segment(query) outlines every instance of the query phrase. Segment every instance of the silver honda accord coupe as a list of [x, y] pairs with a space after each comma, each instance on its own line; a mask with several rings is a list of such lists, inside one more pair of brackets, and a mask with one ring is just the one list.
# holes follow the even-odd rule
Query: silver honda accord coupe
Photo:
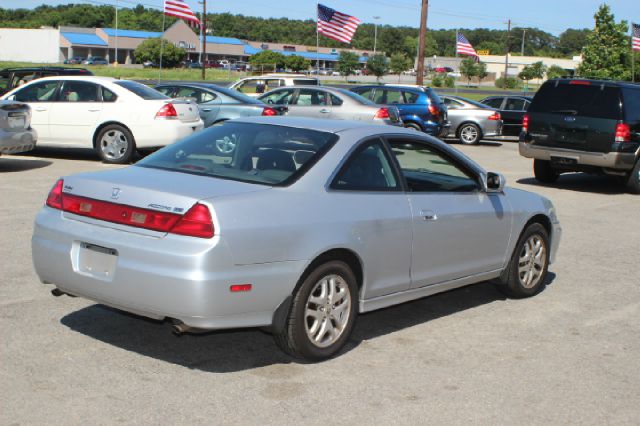
[[309, 360], [323, 360], [341, 351], [359, 314], [490, 279], [511, 297], [530, 297], [543, 289], [549, 264], [553, 261], [562, 232], [551, 201], [536, 194], [505, 187], [503, 175], [486, 171], [455, 149], [430, 136], [401, 128], [348, 121], [277, 117], [260, 117], [235, 120], [199, 132], [163, 149], [126, 168], [65, 176], [55, 183], [35, 221], [32, 247], [34, 266], [42, 282], [55, 285], [52, 294], [80, 296], [145, 317], [170, 320], [176, 333], [243, 327], [269, 327], [278, 345], [289, 354]]

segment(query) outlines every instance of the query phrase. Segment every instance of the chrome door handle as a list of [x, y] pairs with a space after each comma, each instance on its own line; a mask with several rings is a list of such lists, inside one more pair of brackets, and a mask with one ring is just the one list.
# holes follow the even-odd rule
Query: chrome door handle
[[201, 110], [204, 112], [209, 112], [213, 110], [210, 108], [205, 108]]
[[420, 210], [420, 215], [423, 219], [425, 221], [433, 221], [437, 220], [437, 215], [431, 210]]
[[98, 109], [90, 109], [87, 111], [92, 112], [98, 112], [102, 110]]
[[326, 109], [322, 109], [318, 112], [323, 113], [328, 113], [331, 111]]
[[43, 108], [42, 107], [38, 108], [35, 108], [35, 112], [36, 111], [40, 112], [47, 111], [47, 108]]

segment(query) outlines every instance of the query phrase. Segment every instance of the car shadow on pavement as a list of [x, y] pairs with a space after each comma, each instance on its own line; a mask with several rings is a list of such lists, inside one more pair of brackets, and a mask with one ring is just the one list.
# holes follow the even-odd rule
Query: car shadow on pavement
[[0, 173], [7, 173], [24, 171], [47, 167], [53, 163], [51, 161], [35, 160], [7, 157], [3, 155], [0, 159]]
[[597, 175], [582, 173], [567, 173], [561, 175], [555, 183], [551, 184], [544, 184], [532, 177], [520, 179], [516, 182], [521, 184], [542, 187], [548, 187], [562, 190], [609, 195], [614, 195], [626, 193], [625, 185], [619, 182], [614, 178], [609, 176]]
[[[271, 335], [256, 329], [250, 329], [215, 331], [202, 334], [186, 334], [178, 337], [171, 333], [170, 323], [143, 318], [101, 305], [92, 305], [67, 315], [60, 322], [72, 330], [116, 347], [170, 363], [207, 372], [224, 373], [246, 370], [277, 364], [286, 364], [298, 362], [285, 354], [277, 347]], [[484, 282], [362, 315], [358, 319], [353, 333], [342, 354], [355, 349], [363, 342], [479, 306], [507, 299], [492, 283]], [[547, 279], [548, 285], [553, 281], [555, 274], [549, 273]]]
[[35, 149], [22, 155], [36, 157], [57, 159], [72, 160], [95, 161], [100, 161], [99, 157], [93, 149], [87, 148], [64, 148], [42, 147], [36, 147]]

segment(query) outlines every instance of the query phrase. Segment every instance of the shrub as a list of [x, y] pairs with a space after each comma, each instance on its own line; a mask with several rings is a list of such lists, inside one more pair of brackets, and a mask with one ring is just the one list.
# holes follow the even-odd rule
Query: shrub
[[454, 88], [455, 86], [455, 81], [454, 77], [450, 76], [447, 76], [444, 80], [444, 86], [448, 88]]
[[511, 77], [508, 77], [505, 82], [503, 77], [496, 79], [495, 84], [496, 87], [505, 89], [514, 89], [518, 87], [519, 85], [519, 80], [515, 78]]
[[431, 82], [432, 86], [437, 87], [443, 87], [444, 83], [444, 79], [443, 77], [439, 75], [435, 75], [432, 79]]

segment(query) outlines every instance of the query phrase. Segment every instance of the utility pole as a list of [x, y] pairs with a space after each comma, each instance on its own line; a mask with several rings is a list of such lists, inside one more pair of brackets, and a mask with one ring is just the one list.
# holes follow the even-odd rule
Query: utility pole
[[111, 62], [114, 63], [117, 67], [118, 61], [118, 0], [116, 0], [115, 9], [115, 57], [115, 61]]
[[422, 0], [421, 19], [419, 38], [418, 59], [416, 80], [416, 84], [420, 86], [424, 85], [424, 69], [425, 49], [426, 35], [427, 29], [428, 7], [428, 0]]
[[526, 29], [524, 29], [523, 32], [522, 41], [521, 52], [521, 56], [524, 56], [525, 40]]
[[504, 82], [504, 86], [506, 89], [506, 82], [508, 75], [508, 67], [510, 48], [510, 44], [509, 46], [510, 40], [511, 25], [511, 21], [509, 18], [508, 23], [508, 31], [506, 41], [506, 48], [505, 61]]
[[207, 29], [206, 24], [206, 0], [203, 0], [202, 5], [203, 3], [202, 19], [200, 24], [202, 31], [202, 41], [201, 39], [202, 47], [202, 63], [201, 61], [202, 69], [202, 80], [206, 79], [205, 75], [207, 58], [206, 53], [206, 45], [207, 47], [206, 38]]

